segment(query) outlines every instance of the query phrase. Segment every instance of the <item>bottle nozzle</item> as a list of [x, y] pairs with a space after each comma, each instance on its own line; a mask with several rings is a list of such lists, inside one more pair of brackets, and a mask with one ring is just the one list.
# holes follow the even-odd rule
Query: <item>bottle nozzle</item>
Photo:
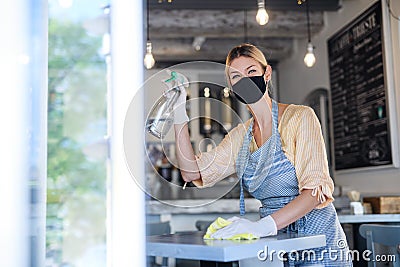
[[177, 73], [174, 71], [171, 72], [171, 77], [163, 82], [167, 83], [170, 82], [171, 82], [175, 80], [176, 80], [177, 76]]
[[184, 87], [188, 87], [189, 85], [188, 79], [183, 75], [175, 71], [171, 71], [170, 75], [172, 76], [163, 82], [167, 84], [174, 82], [175, 81], [174, 87], [175, 86], [185, 85], [184, 86]]

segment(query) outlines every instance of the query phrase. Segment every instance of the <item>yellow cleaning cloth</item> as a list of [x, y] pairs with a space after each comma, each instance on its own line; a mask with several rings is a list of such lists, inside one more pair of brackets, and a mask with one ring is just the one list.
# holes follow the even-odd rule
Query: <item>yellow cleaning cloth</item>
[[[211, 235], [220, 229], [232, 223], [232, 221], [227, 220], [220, 217], [218, 217], [214, 222], [210, 224], [210, 225], [207, 229], [206, 233], [203, 237], [203, 239], [216, 239], [211, 237]], [[243, 234], [237, 234], [231, 237], [224, 239], [231, 240], [249, 240], [256, 239], [260, 238], [250, 233], [245, 233]]]

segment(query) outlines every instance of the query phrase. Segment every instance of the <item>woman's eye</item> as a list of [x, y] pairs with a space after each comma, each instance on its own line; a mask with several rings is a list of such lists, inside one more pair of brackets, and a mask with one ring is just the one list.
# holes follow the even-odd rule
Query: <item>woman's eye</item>
[[248, 71], [248, 74], [252, 74], [256, 72], [256, 70], [252, 69]]
[[236, 79], [240, 77], [240, 75], [236, 74], [237, 75], [233, 75], [231, 78], [231, 80], [232, 80]]

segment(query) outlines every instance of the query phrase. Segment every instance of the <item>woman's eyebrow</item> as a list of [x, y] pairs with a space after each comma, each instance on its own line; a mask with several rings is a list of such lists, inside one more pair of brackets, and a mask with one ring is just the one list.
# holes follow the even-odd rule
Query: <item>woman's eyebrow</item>
[[250, 65], [250, 66], [245, 69], [247, 70], [251, 68], [256, 66], [254, 65]]

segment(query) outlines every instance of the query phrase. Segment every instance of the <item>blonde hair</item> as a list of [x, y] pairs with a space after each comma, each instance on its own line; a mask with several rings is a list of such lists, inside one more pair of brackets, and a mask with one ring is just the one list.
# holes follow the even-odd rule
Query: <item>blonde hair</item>
[[231, 65], [233, 60], [237, 58], [242, 56], [251, 58], [255, 60], [263, 67], [264, 71], [267, 67], [268, 64], [266, 59], [262, 51], [252, 44], [245, 43], [240, 45], [239, 45], [231, 49], [227, 56], [226, 60], [225, 73], [228, 80], [229, 82], [229, 73], [228, 73], [230, 65]]

